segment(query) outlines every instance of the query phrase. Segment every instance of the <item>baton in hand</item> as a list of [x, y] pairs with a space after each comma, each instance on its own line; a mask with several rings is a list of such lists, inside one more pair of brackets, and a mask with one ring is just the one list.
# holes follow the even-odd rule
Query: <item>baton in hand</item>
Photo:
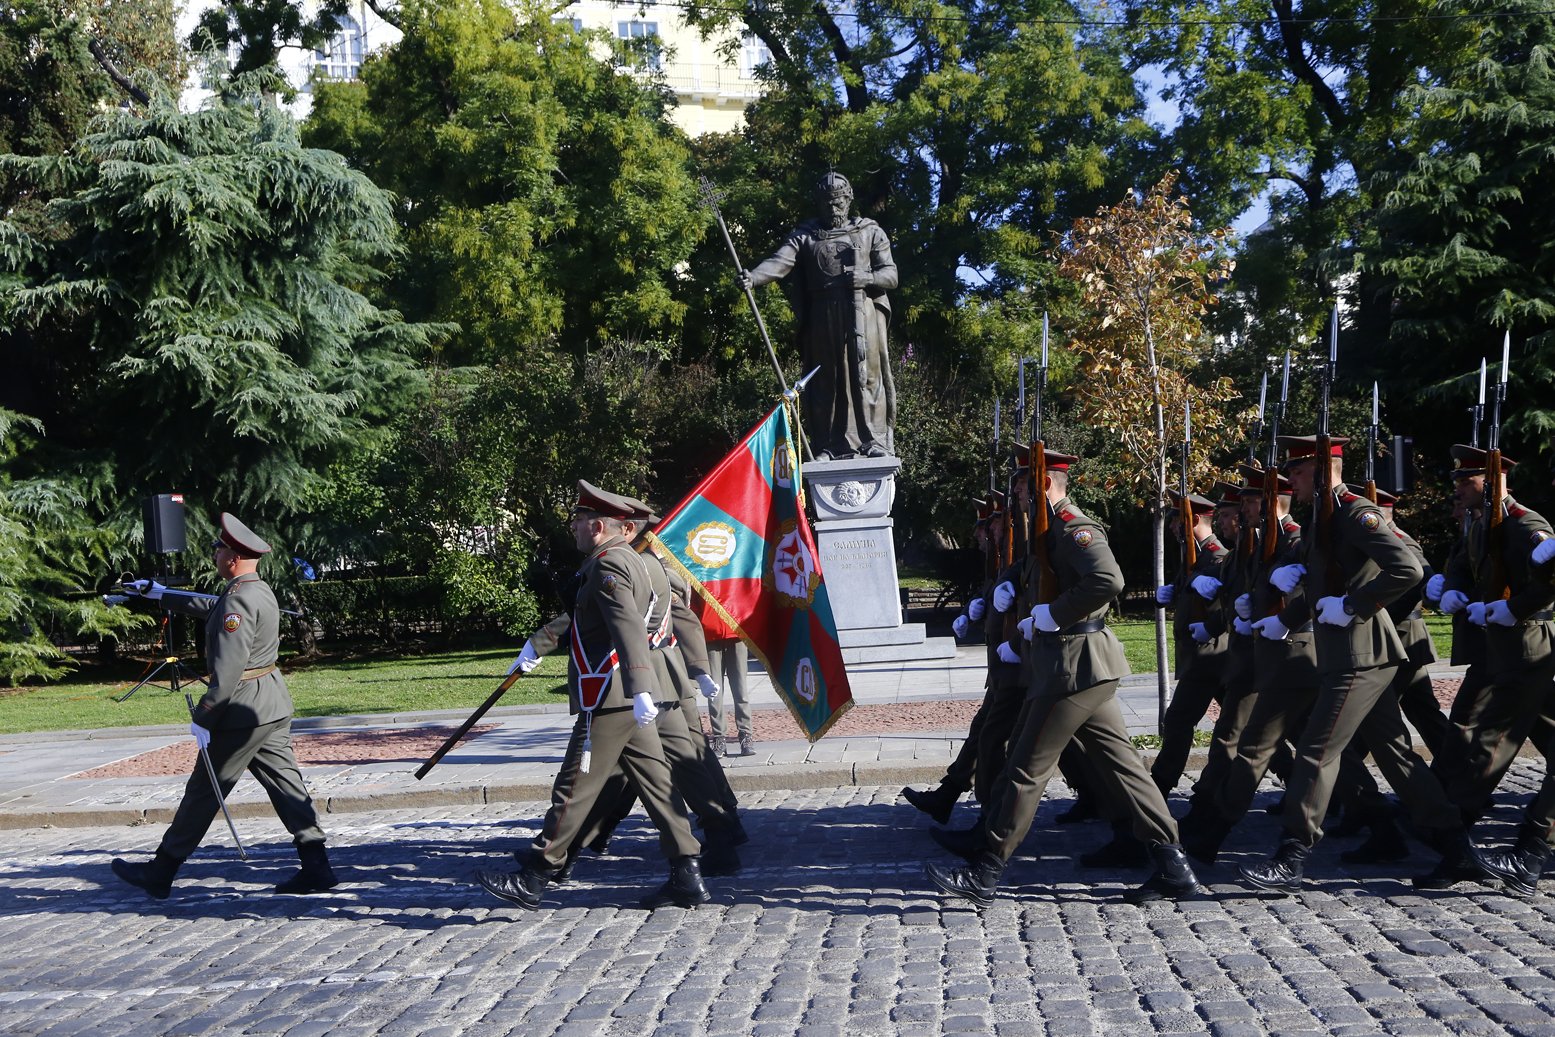
[[413, 775], [417, 780], [421, 780], [468, 732], [497, 702], [504, 693], [524, 674], [521, 670], [515, 669], [471, 715]]
[[[217, 774], [206, 747], [197, 743], [197, 751], [203, 763], [213, 790], [237, 848], [241, 860], [247, 861], [246, 851], [239, 837], [218, 781]], [[191, 719], [194, 720], [195, 706], [191, 695], [186, 691], [184, 695]]]

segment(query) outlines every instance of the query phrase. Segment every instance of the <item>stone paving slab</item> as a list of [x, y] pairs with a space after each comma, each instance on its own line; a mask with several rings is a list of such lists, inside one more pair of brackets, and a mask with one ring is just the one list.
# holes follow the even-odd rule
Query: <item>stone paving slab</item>
[[[536, 830], [542, 802], [433, 807], [336, 815], [326, 822], [342, 887], [324, 896], [285, 899], [268, 890], [296, 861], [274, 817], [239, 820], [252, 860], [240, 862], [222, 830], [187, 864], [169, 901], [154, 902], [110, 876], [109, 857], [149, 855], [163, 826], [23, 830], [9, 834], [0, 867], [0, 1033], [25, 1037], [182, 1035], [721, 1035], [1182, 1034], [1555, 1035], [1555, 900], [1515, 901], [1481, 885], [1421, 894], [1399, 878], [1428, 859], [1374, 869], [1342, 866], [1332, 839], [1314, 854], [1310, 889], [1295, 898], [1251, 893], [1232, 880], [1235, 863], [1267, 853], [1278, 837], [1275, 820], [1254, 812], [1225, 864], [1204, 872], [1213, 896], [1186, 904], [1128, 905], [1120, 897], [1144, 872], [1079, 869], [1073, 857], [1108, 838], [1104, 825], [1053, 826], [1069, 794], [1055, 782], [995, 904], [982, 911], [934, 892], [922, 878], [922, 861], [945, 859], [893, 785], [771, 790], [741, 796], [749, 842], [740, 875], [710, 881], [714, 905], [646, 913], [633, 906], [665, 873], [653, 831], [639, 814], [627, 820], [605, 857], [585, 856], [571, 885], [555, 888], [542, 911], [530, 914], [494, 900], [470, 883], [477, 867], [505, 867]], [[1543, 768], [1519, 761], [1484, 834], [1509, 840], [1520, 804]]]

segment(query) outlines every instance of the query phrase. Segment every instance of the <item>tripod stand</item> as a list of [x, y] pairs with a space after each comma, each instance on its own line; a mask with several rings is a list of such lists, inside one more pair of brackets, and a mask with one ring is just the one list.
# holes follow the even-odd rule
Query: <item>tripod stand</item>
[[[122, 695], [113, 699], [117, 703], [122, 703], [148, 684], [156, 683], [165, 670], [168, 675], [170, 693], [177, 694], [184, 684], [205, 684], [204, 680], [182, 662], [177, 654], [167, 654], [153, 669]], [[164, 609], [164, 634], [162, 642], [165, 651], [176, 653], [172, 611]]]

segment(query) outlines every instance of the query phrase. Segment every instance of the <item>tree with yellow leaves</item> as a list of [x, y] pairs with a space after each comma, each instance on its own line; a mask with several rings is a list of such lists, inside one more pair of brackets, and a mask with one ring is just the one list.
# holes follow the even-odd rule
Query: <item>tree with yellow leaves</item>
[[[1079, 286], [1084, 311], [1069, 343], [1081, 362], [1072, 386], [1082, 421], [1115, 435], [1137, 500], [1154, 503], [1153, 561], [1155, 585], [1164, 583], [1169, 451], [1179, 444], [1168, 439], [1166, 415], [1193, 415], [1187, 482], [1190, 488], [1211, 470], [1210, 455], [1230, 439], [1232, 427], [1223, 408], [1238, 395], [1226, 378], [1207, 379], [1200, 371], [1215, 347], [1202, 322], [1208, 308], [1218, 302], [1212, 287], [1229, 275], [1232, 264], [1223, 247], [1224, 230], [1203, 233], [1196, 227], [1185, 198], [1174, 193], [1177, 173], [1169, 173], [1142, 197], [1132, 190], [1121, 202], [1077, 221], [1058, 246], [1059, 271]], [[1165, 713], [1168, 664], [1165, 616], [1158, 611], [1156, 629], [1161, 714]]]

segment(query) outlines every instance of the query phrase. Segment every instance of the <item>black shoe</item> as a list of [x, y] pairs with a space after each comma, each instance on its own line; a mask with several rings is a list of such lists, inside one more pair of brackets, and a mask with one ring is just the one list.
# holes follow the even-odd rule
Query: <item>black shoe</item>
[[1079, 794], [1069, 809], [1061, 813], [1055, 818], [1055, 822], [1060, 825], [1076, 824], [1098, 819], [1100, 815], [1095, 804], [1093, 797], [1085, 794]]
[[926, 876], [933, 884], [943, 891], [972, 901], [980, 906], [987, 906], [993, 902], [1005, 864], [997, 855], [985, 849], [966, 868], [947, 869], [933, 863], [925, 865]]
[[969, 862], [973, 862], [979, 855], [987, 850], [986, 837], [984, 827], [979, 823], [970, 828], [961, 830], [941, 829], [931, 829], [930, 834], [934, 841], [949, 852]]
[[1416, 889], [1435, 890], [1446, 889], [1460, 882], [1483, 881], [1492, 877], [1482, 868], [1476, 853], [1476, 848], [1465, 829], [1455, 829], [1448, 833], [1442, 833], [1426, 841], [1443, 856], [1432, 872], [1412, 877], [1412, 883]]
[[1261, 889], [1293, 894], [1300, 891], [1305, 862], [1311, 849], [1292, 839], [1285, 839], [1281, 844], [1275, 855], [1268, 860], [1254, 864], [1243, 865], [1238, 869], [1244, 880]]
[[960, 793], [941, 783], [933, 789], [921, 791], [910, 787], [902, 788], [901, 795], [908, 803], [941, 825], [947, 824]]
[[1119, 832], [1107, 843], [1092, 852], [1080, 855], [1078, 859], [1080, 866], [1088, 868], [1140, 867], [1150, 862], [1150, 847], [1127, 832]]
[[297, 845], [297, 850], [302, 865], [298, 872], [274, 887], [277, 894], [302, 895], [326, 891], [335, 887], [338, 883], [337, 875], [332, 871], [324, 842], [312, 842]]
[[143, 890], [155, 899], [166, 899], [170, 894], [172, 881], [184, 861], [158, 850], [151, 861], [144, 863], [133, 863], [117, 858], [112, 859], [111, 866], [113, 873], [126, 882]]
[[1398, 827], [1390, 817], [1371, 821], [1371, 834], [1365, 842], [1354, 848], [1340, 854], [1341, 862], [1353, 864], [1369, 864], [1401, 861], [1409, 857], [1410, 851], [1407, 841]]
[[1326, 838], [1351, 838], [1359, 835], [1369, 827], [1375, 828], [1376, 816], [1368, 816], [1367, 811], [1349, 808], [1344, 810], [1338, 823], [1330, 827], [1325, 827], [1324, 832]]
[[540, 905], [545, 889], [560, 869], [530, 862], [519, 871], [508, 873], [491, 870], [483, 870], [477, 873], [477, 882], [494, 896], [528, 910], [534, 910]]
[[587, 848], [599, 855], [603, 856], [608, 855], [611, 837], [611, 833], [604, 833], [596, 837], [587, 844]]
[[1537, 894], [1537, 883], [1551, 855], [1550, 847], [1542, 838], [1524, 833], [1513, 850], [1503, 853], [1491, 853], [1475, 850], [1476, 861], [1486, 874], [1503, 882], [1505, 892], [1518, 898], [1531, 898]]
[[1156, 844], [1149, 847], [1149, 855], [1156, 863], [1157, 871], [1140, 887], [1125, 895], [1125, 899], [1130, 903], [1141, 904], [1169, 899], [1180, 900], [1203, 895], [1208, 892], [1198, 881], [1181, 846], [1173, 844]]
[[722, 841], [704, 842], [700, 866], [701, 874], [706, 877], [722, 877], [736, 874], [741, 870], [742, 864], [740, 857], [732, 844]]
[[703, 883], [699, 857], [692, 855], [673, 858], [669, 880], [658, 890], [641, 901], [640, 906], [649, 911], [672, 904], [689, 909], [710, 902], [711, 897]]

